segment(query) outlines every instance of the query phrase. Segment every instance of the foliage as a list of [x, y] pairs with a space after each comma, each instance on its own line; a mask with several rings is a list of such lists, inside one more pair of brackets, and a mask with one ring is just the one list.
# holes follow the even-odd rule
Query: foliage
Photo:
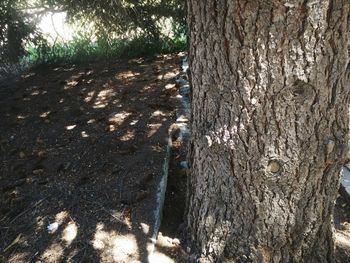
[[42, 0], [47, 9], [51, 10], [55, 9], [66, 11], [72, 21], [88, 22], [93, 21], [100, 35], [107, 34], [109, 35], [114, 33], [119, 35], [127, 33], [136, 33], [142, 31], [143, 34], [157, 38], [161, 35], [161, 29], [158, 23], [161, 18], [173, 18], [174, 24], [185, 25], [184, 0], [106, 0], [102, 1], [88, 0]]
[[27, 55], [22, 58], [21, 63], [28, 65], [38, 62], [42, 63], [43, 62], [84, 62], [94, 60], [109, 58], [117, 58], [130, 57], [147, 56], [159, 53], [169, 53], [182, 51], [186, 49], [186, 38], [176, 38], [162, 37], [156, 40], [147, 36], [142, 36], [130, 39], [116, 39], [111, 41], [100, 37], [96, 42], [91, 42], [91, 38], [81, 35], [78, 37], [65, 43], [57, 43], [51, 46], [47, 45], [39, 46], [32, 46], [28, 48]]
[[2, 0], [0, 3], [0, 76], [5, 73], [11, 70], [11, 64], [18, 62], [20, 56], [22, 56], [25, 52], [24, 43], [34, 41], [39, 38], [35, 30], [35, 25], [31, 19], [30, 15], [25, 13], [21, 11], [25, 8], [25, 1], [9, 0]]
[[[171, 52], [185, 49], [186, 43], [185, 9], [183, 0], [107, 0], [103, 1], [89, 0], [1, 0], [0, 4], [0, 75], [13, 70], [11, 67], [19, 62], [26, 63], [37, 61], [51, 61], [64, 60], [75, 61], [106, 57], [119, 57], [145, 55], [163, 52]], [[70, 22], [78, 22], [82, 25], [93, 22], [95, 40], [92, 42], [92, 37], [85, 34], [77, 34], [76, 38], [66, 43], [55, 43], [50, 46], [36, 26], [42, 15], [48, 12], [66, 12]], [[163, 33], [164, 24], [160, 23], [168, 18], [172, 25], [171, 35]]]

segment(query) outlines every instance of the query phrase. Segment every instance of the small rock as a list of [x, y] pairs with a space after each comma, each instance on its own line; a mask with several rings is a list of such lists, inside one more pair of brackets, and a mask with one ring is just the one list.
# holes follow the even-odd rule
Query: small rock
[[33, 169], [33, 174], [36, 175], [42, 174], [44, 171], [43, 169], [35, 169], [34, 171]]
[[181, 78], [176, 79], [175, 81], [178, 86], [178, 87], [188, 84], [188, 81], [180, 77]]
[[54, 233], [56, 230], [57, 232], [57, 230], [59, 226], [57, 222], [55, 222], [50, 224], [47, 226], [47, 229], [49, 233]]
[[181, 167], [187, 169], [189, 168], [188, 163], [187, 161], [181, 161], [180, 164]]

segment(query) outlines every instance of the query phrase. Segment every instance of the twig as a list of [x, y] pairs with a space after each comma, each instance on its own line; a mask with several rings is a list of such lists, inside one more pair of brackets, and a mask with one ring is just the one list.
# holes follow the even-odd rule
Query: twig
[[3, 251], [4, 252], [5, 252], [15, 245], [19, 242], [22, 236], [21, 232], [20, 234], [18, 234], [16, 238], [11, 242], [12, 243], [8, 245]]
[[13, 218], [9, 223], [9, 224], [13, 223], [16, 219], [28, 212], [39, 205], [40, 204], [49, 197], [46, 197], [38, 201], [32, 206], [22, 212]]
[[[96, 201], [91, 201], [87, 199], [84, 199], [86, 202], [97, 205], [99, 206], [100, 210], [104, 211], [106, 213], [112, 217], [117, 221], [120, 223], [124, 224], [126, 223], [122, 221], [122, 220], [115, 216], [110, 212], [100, 203]], [[124, 209], [123, 208], [122, 214], [124, 213]]]
[[25, 263], [30, 263], [36, 258], [39, 253], [39, 251], [36, 251], [33, 256], [29, 257], [31, 258]]
[[122, 187], [123, 189], [123, 184], [126, 176], [129, 174], [130, 168], [127, 168], [123, 175], [122, 176], [120, 181], [119, 192], [119, 200], [123, 199], [122, 198], [122, 194], [123, 190]]
[[[120, 219], [115, 216], [111, 213], [105, 208], [102, 206], [101, 205], [101, 210], [102, 210], [108, 214], [112, 217], [117, 221], [120, 223], [125, 224], [125, 222], [124, 222]], [[122, 213], [123, 215], [123, 212]]]

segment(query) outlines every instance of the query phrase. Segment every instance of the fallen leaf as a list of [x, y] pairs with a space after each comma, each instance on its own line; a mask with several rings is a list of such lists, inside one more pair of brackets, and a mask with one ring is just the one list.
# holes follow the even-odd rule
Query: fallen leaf
[[40, 138], [37, 138], [36, 141], [38, 144], [44, 144], [44, 140]]
[[3, 251], [4, 252], [5, 252], [11, 248], [13, 246], [19, 242], [22, 234], [18, 234], [18, 235], [15, 240], [13, 240], [11, 244], [6, 247]]

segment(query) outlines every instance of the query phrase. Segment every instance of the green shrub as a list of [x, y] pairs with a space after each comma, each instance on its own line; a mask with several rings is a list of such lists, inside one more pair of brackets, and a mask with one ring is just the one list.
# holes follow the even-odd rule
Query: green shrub
[[77, 63], [100, 59], [123, 58], [129, 58], [143, 56], [149, 56], [161, 53], [170, 53], [179, 52], [185, 50], [187, 46], [186, 42], [186, 38], [184, 35], [173, 38], [168, 37], [154, 38], [147, 36], [141, 36], [131, 39], [117, 39], [111, 40], [102, 37], [97, 39], [97, 41], [93, 41], [87, 36], [81, 34], [72, 40], [65, 43], [56, 43], [50, 46], [47, 42], [43, 42], [35, 46], [32, 45], [27, 48], [27, 53], [21, 60], [22, 65], [30, 65], [39, 63], [54, 62], [66, 62]]

